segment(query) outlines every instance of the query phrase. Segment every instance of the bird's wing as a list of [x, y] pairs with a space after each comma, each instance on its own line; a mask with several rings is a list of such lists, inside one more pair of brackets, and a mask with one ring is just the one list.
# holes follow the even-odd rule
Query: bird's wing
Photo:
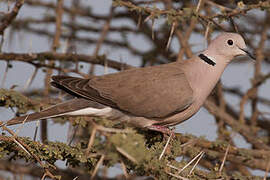
[[188, 82], [184, 73], [179, 66], [179, 64], [173, 63], [169, 64], [143, 68], [137, 68], [103, 76], [96, 76], [90, 79], [86, 79], [64, 76], [52, 76], [53, 81], [52, 85], [62, 89], [74, 95], [86, 98], [100, 103], [132, 114], [136, 116], [140, 116], [150, 118], [163, 118], [181, 111], [193, 103], [193, 92]]

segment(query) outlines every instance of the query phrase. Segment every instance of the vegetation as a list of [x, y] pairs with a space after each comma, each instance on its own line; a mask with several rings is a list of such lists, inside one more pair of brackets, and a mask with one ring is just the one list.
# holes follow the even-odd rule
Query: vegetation
[[[270, 127], [269, 112], [262, 110], [270, 107], [269, 94], [260, 92], [270, 77], [269, 69], [270, 17], [270, 1], [234, 1], [202, 0], [196, 1], [156, 0], [115, 0], [111, 2], [71, 0], [67, 1], [23, 0], [2, 0], [0, 4], [0, 64], [5, 67], [1, 73], [2, 87], [0, 91], [0, 106], [4, 108], [0, 113], [1, 134], [0, 139], [0, 180], [9, 177], [15, 179], [21, 178], [56, 179], [132, 179], [145, 176], [151, 179], [269, 179], [270, 159]], [[217, 130], [217, 139], [213, 141], [187, 134], [175, 133], [175, 137], [164, 136], [158, 133], [135, 128], [118, 122], [100, 118], [80, 117], [53, 118], [53, 123], [68, 124], [73, 126], [70, 130], [71, 137], [67, 143], [50, 141], [47, 120], [42, 120], [33, 131], [34, 137], [19, 137], [18, 132], [24, 131], [25, 124], [18, 126], [15, 130], [5, 125], [1, 112], [11, 109], [16, 117], [63, 101], [62, 94], [50, 87], [50, 79], [53, 73], [75, 75], [86, 77], [100, 71], [100, 65], [106, 71], [129, 69], [135, 60], [141, 67], [183, 60], [190, 57], [198, 51], [194, 42], [197, 37], [205, 38], [208, 44], [214, 35], [224, 31], [238, 32], [242, 35], [256, 56], [256, 62], [252, 63], [254, 74], [246, 91], [241, 88], [224, 86], [221, 81], [206, 102], [204, 106], [215, 119]], [[6, 87], [11, 78], [9, 72], [19, 63], [33, 67], [34, 71], [25, 84], [23, 89], [15, 84], [11, 87]], [[107, 177], [107, 169], [120, 164], [123, 173], [115, 177]], [[249, 146], [241, 149], [235, 142], [236, 135], [242, 137]], [[241, 57], [232, 63], [234, 66], [248, 64], [247, 57]], [[36, 89], [31, 86], [36, 78], [44, 82], [44, 86]], [[135, 59], [122, 60], [119, 54], [116, 59], [113, 51], [125, 54]], [[238, 108], [232, 105], [227, 95], [233, 95], [238, 103]], [[65, 167], [56, 165], [58, 160], [66, 162]], [[143, 39], [140, 47], [133, 41]], [[37, 139], [37, 129], [40, 129], [41, 137]], [[21, 42], [21, 50], [15, 49]], [[24, 76], [19, 70], [17, 76]], [[256, 176], [253, 170], [260, 170]]]

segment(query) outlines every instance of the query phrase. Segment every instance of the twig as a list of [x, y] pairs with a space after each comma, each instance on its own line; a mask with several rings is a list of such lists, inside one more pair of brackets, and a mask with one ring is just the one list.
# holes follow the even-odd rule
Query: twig
[[237, 127], [237, 129], [236, 130], [245, 137], [247, 141], [251, 143], [257, 148], [261, 149], [270, 150], [270, 147], [263, 142], [261, 140], [254, 136], [252, 136], [250, 127], [240, 123], [231, 116], [231, 115], [224, 111], [222, 110], [221, 112], [220, 110], [215, 103], [209, 100], [206, 100], [205, 104], [204, 102], [204, 107], [211, 113], [218, 117], [222, 118], [226, 124], [230, 125], [232, 127]]
[[121, 164], [120, 162], [124, 175], [127, 180], [129, 177], [126, 166], [125, 165], [123, 161], [121, 161]]
[[55, 65], [51, 64], [38, 63], [30, 62], [26, 62], [28, 63], [35, 66], [35, 68], [39, 68], [44, 67], [48, 69], [52, 69], [60, 71], [58, 72], [68, 73], [72, 72], [77, 74], [85, 78], [87, 78], [90, 76], [86, 74], [79, 71], [77, 70], [79, 69], [70, 69], [61, 67], [61, 64], [60, 67], [56, 67]]
[[269, 160], [266, 168], [265, 173], [263, 180], [266, 180], [269, 172], [270, 166], [270, 160]]
[[[94, 51], [93, 57], [97, 57], [99, 51], [109, 31], [110, 27], [111, 20], [113, 17], [114, 11], [114, 7], [111, 7], [110, 14], [104, 26], [103, 27], [102, 31], [98, 40], [96, 44], [96, 47]], [[94, 67], [96, 66], [92, 65], [91, 66], [89, 70], [89, 74], [94, 74]]]
[[11, 12], [7, 14], [2, 18], [0, 28], [0, 35], [4, 35], [3, 34], [5, 30], [12, 22], [16, 17], [21, 7], [24, 3], [24, 0], [17, 0]]
[[[0, 160], [0, 170], [2, 171], [9, 172], [13, 174], [24, 174], [25, 176], [26, 177], [30, 176], [34, 178], [35, 179], [41, 179], [41, 178], [44, 174], [44, 169], [37, 164], [34, 164], [34, 163], [29, 166], [22, 165], [21, 163], [17, 163], [13, 161], [5, 160]], [[89, 175], [85, 173], [76, 171], [71, 171], [68, 169], [61, 169], [59, 168], [56, 170], [59, 175], [60, 175], [62, 180], [73, 180], [72, 176], [73, 177], [80, 177], [79, 180], [89, 180]], [[52, 170], [53, 172], [55, 171], [53, 170]], [[22, 178], [25, 179], [27, 179], [26, 178]]]
[[89, 139], [88, 146], [86, 152], [87, 156], [88, 155], [92, 146], [93, 145], [96, 134], [96, 131], [97, 129], [95, 124], [93, 124], [93, 126], [90, 138]]
[[228, 18], [239, 15], [244, 14], [245, 14], [249, 11], [257, 8], [261, 8], [266, 5], [266, 6], [269, 5], [269, 1], [260, 1], [259, 3], [250, 5], [246, 8], [242, 9], [234, 10], [230, 12], [221, 14], [216, 14], [210, 17], [210, 19], [219, 18], [223, 17], [224, 18]]
[[[54, 54], [59, 47], [60, 45], [60, 39], [62, 31], [61, 27], [62, 25], [63, 6], [63, 0], [57, 0], [57, 5], [55, 10], [56, 16], [55, 28], [55, 32], [53, 40], [53, 44], [51, 45], [51, 49]], [[51, 88], [50, 84], [51, 78], [53, 71], [51, 68], [47, 68], [46, 73], [46, 75], [44, 81], [44, 96], [47, 97], [48, 97]], [[47, 121], [41, 121], [40, 125], [41, 133], [41, 139], [43, 143], [47, 142], [48, 136]], [[48, 64], [52, 66], [53, 66], [54, 62], [54, 60], [50, 60]]]
[[270, 13], [266, 11], [266, 15], [264, 21], [265, 22], [262, 29], [260, 43], [259, 41], [258, 47], [256, 50], [256, 55], [255, 70], [252, 85], [256, 90], [255, 89], [254, 97], [251, 102], [252, 112], [252, 116], [250, 120], [252, 126], [256, 126], [257, 122], [258, 114], [258, 102], [257, 98], [258, 94], [258, 85], [261, 85], [256, 82], [256, 81], [261, 75], [262, 74], [261, 70], [262, 62], [264, 58], [264, 51], [265, 45], [267, 41], [268, 37], [267, 36], [269, 28], [269, 23]]
[[55, 52], [60, 45], [60, 42], [59, 42], [61, 35], [62, 31], [61, 28], [62, 24], [63, 8], [63, 0], [57, 0], [56, 13], [56, 20], [55, 25], [56, 23], [55, 31], [55, 35], [53, 41], [52, 48], [53, 52], [54, 50]]
[[20, 143], [19, 144], [19, 146], [26, 150], [40, 165], [44, 170], [46, 175], [47, 176], [48, 176], [53, 179], [57, 179], [56, 178], [48, 169], [49, 168], [45, 166], [38, 156], [31, 151], [30, 150], [31, 148], [26, 144], [19, 139], [16, 138], [16, 134], [8, 128], [5, 126], [3, 126], [2, 129], [5, 130], [11, 134], [13, 139], [17, 141], [16, 144]]
[[90, 179], [93, 180], [95, 177], [99, 168], [102, 164], [105, 157], [105, 155], [101, 155], [101, 156], [92, 174]]

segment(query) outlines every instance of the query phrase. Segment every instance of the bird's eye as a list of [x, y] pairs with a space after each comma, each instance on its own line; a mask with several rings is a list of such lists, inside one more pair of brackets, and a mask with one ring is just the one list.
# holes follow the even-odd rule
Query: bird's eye
[[227, 42], [227, 44], [231, 46], [232, 44], [233, 46], [233, 40], [229, 39]]

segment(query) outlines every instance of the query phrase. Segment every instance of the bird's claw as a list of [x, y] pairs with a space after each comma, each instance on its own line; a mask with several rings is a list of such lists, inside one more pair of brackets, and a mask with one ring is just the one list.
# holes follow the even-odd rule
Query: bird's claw
[[173, 138], [175, 137], [175, 133], [170, 129], [167, 127], [159, 125], [150, 125], [152, 126], [147, 126], [147, 129], [154, 131], [161, 132], [163, 134], [165, 134], [172, 137]]

